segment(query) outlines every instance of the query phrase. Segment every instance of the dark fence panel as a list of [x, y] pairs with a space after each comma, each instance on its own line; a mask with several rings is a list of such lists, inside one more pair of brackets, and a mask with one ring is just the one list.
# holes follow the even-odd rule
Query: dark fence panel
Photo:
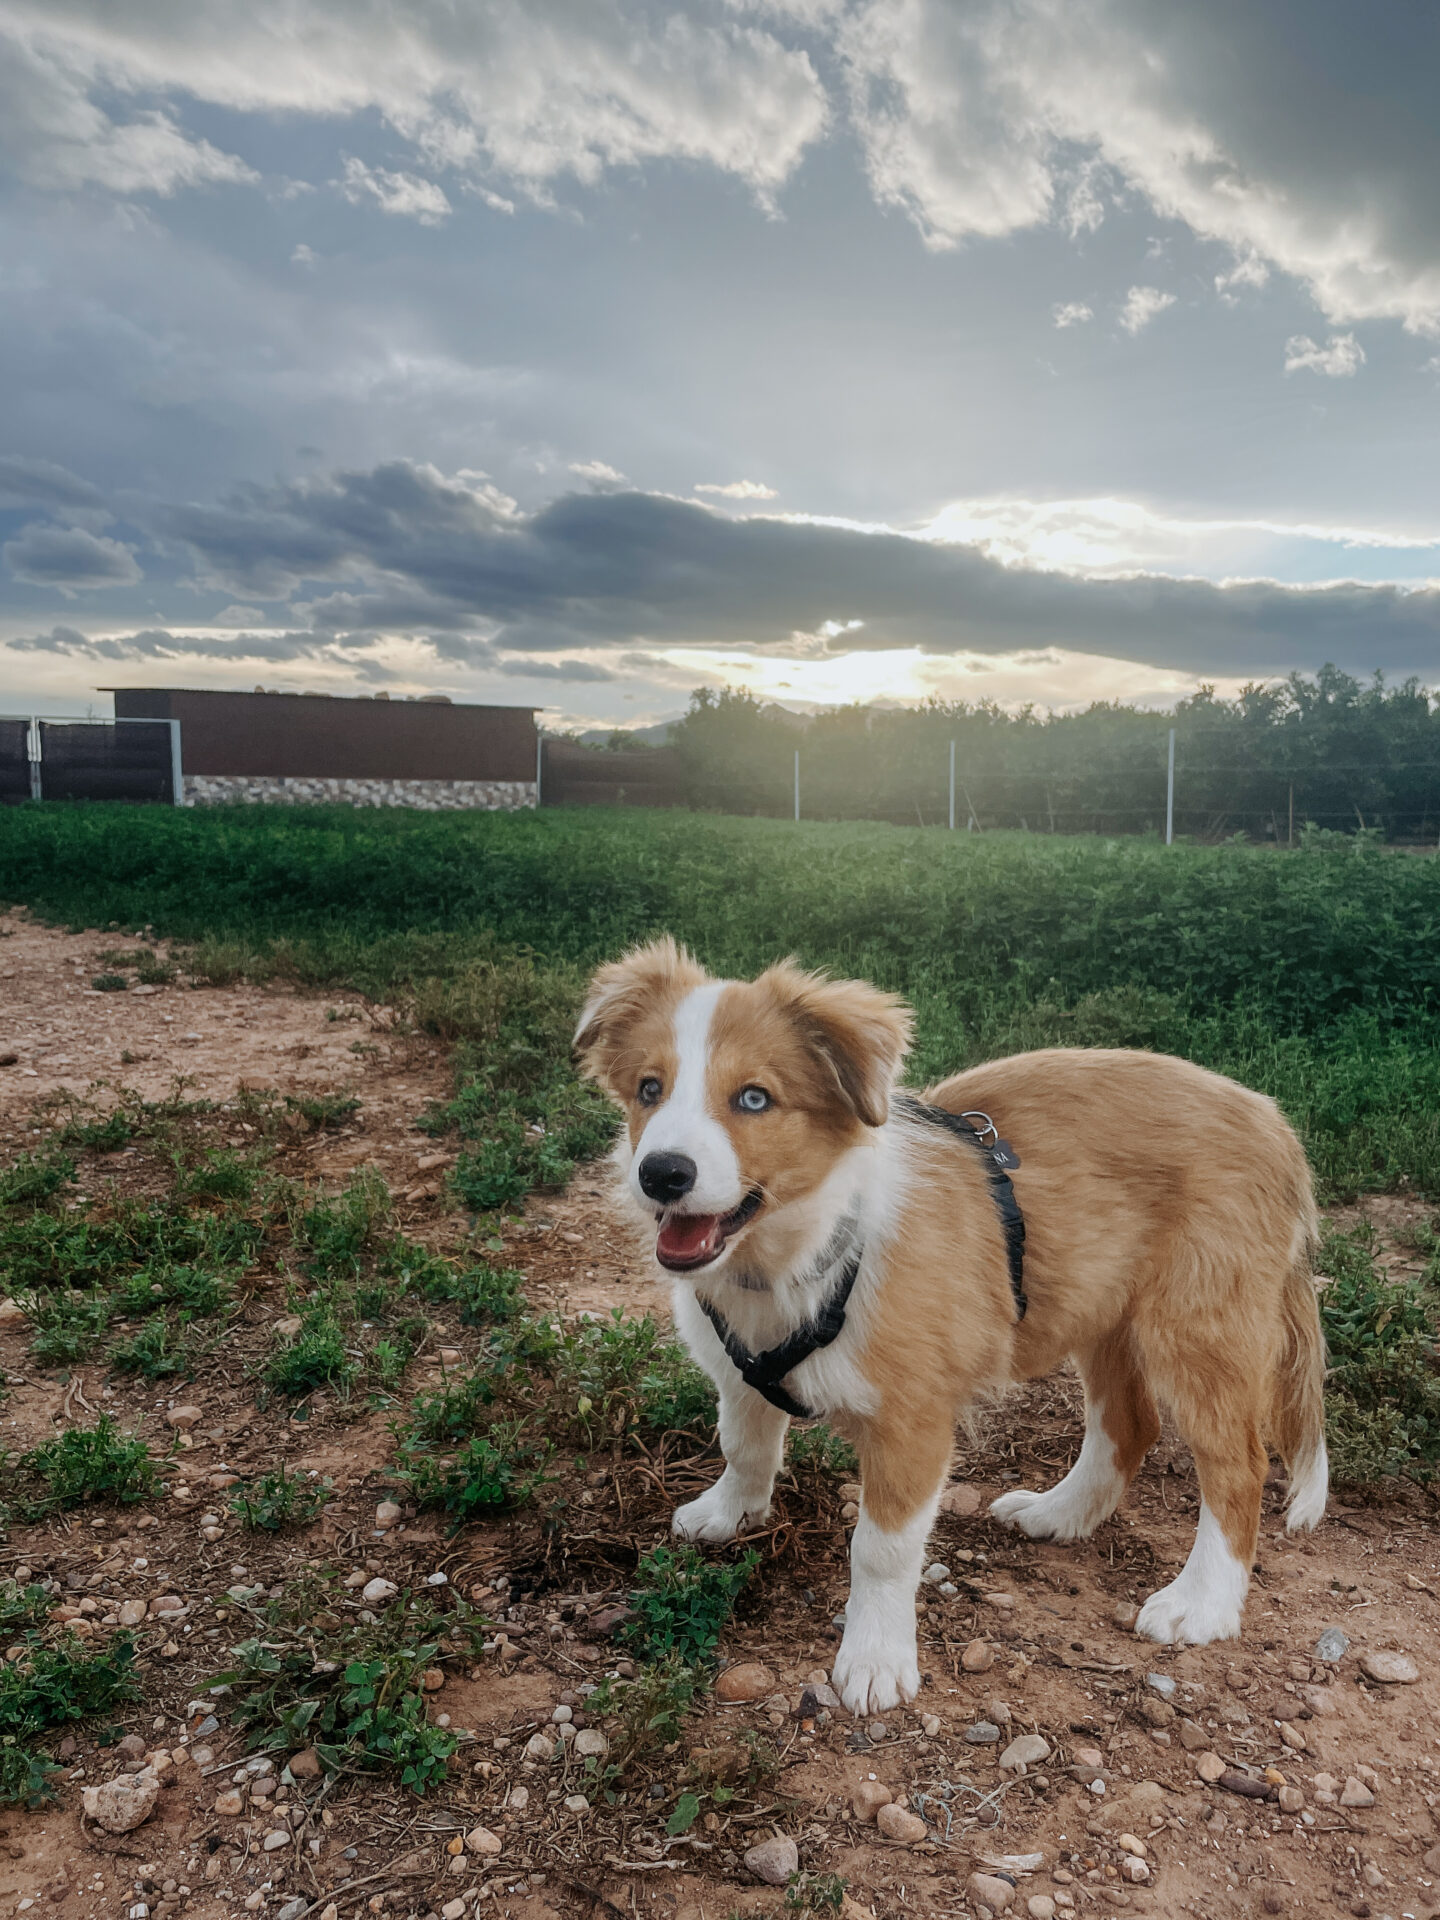
[[566, 742], [546, 740], [543, 747], [541, 801], [543, 805], [622, 805], [652, 807], [675, 807], [688, 805], [680, 754], [668, 749], [611, 751], [576, 746]]
[[28, 750], [29, 722], [25, 720], [0, 719], [0, 804], [11, 804], [32, 799]]
[[41, 798], [174, 802], [172, 743], [171, 727], [167, 722], [110, 724], [98, 723], [71, 724], [40, 721], [40, 752]]

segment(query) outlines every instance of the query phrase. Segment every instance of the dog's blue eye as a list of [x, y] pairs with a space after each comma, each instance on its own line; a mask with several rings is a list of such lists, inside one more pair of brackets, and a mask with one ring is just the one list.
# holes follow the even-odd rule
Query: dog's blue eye
[[736, 1097], [736, 1105], [740, 1110], [751, 1113], [762, 1113], [772, 1105], [771, 1098], [767, 1092], [759, 1086], [752, 1085], [743, 1088]]
[[659, 1101], [662, 1091], [661, 1083], [657, 1078], [647, 1077], [640, 1082], [637, 1095], [640, 1105], [648, 1107], [653, 1106]]

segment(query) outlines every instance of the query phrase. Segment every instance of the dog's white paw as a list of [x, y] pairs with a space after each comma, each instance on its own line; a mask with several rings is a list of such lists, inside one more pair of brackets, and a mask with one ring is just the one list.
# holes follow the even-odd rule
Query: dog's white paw
[[726, 1476], [699, 1497], [676, 1510], [672, 1517], [672, 1532], [682, 1539], [722, 1544], [734, 1539], [747, 1521], [760, 1521], [768, 1517], [769, 1502], [748, 1512], [743, 1499], [734, 1488], [725, 1486]]
[[858, 1718], [891, 1710], [915, 1697], [920, 1688], [920, 1676], [915, 1648], [883, 1648], [861, 1644], [852, 1648], [848, 1636], [842, 1642], [832, 1670], [832, 1683], [847, 1710]]
[[1203, 1645], [1240, 1636], [1243, 1603], [1224, 1593], [1204, 1590], [1199, 1583], [1182, 1573], [1172, 1584], [1156, 1592], [1143, 1606], [1134, 1627], [1137, 1634], [1161, 1644]]
[[1032, 1539], [1071, 1540], [1088, 1536], [1103, 1516], [1094, 1517], [1082, 1510], [1057, 1487], [1046, 1493], [1024, 1490], [1016, 1490], [1000, 1496], [989, 1506], [989, 1517], [1004, 1525], [1016, 1528]]

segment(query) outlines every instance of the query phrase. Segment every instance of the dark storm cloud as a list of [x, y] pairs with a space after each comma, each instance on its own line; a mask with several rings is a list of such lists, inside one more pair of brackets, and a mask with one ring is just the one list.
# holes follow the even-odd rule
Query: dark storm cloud
[[[281, 663], [299, 659], [335, 658], [335, 651], [322, 637], [303, 631], [250, 632], [222, 638], [157, 628], [139, 630], [127, 635], [92, 638], [72, 627], [56, 625], [49, 632], [13, 638], [6, 645], [19, 652], [56, 654], [103, 660], [158, 660], [198, 657], [219, 661], [249, 662], [259, 660]], [[363, 651], [376, 643], [368, 636], [348, 636], [345, 651]]]
[[1353, 583], [1304, 590], [1261, 581], [1225, 585], [1156, 575], [1102, 581], [1003, 565], [970, 547], [790, 520], [732, 517], [683, 501], [638, 492], [566, 495], [528, 516], [491, 490], [460, 485], [427, 468], [394, 463], [320, 482], [249, 489], [224, 506], [176, 508], [161, 516], [165, 533], [190, 549], [205, 580], [238, 592], [295, 590], [321, 579], [348, 579], [363, 587], [353, 604], [368, 610], [380, 595], [448, 612], [447, 626], [483, 628], [497, 647], [531, 654], [634, 644], [767, 646], [838, 623], [863, 622], [830, 641], [837, 651], [882, 647], [1002, 653], [1055, 646], [1204, 673], [1273, 673], [1335, 661], [1351, 667], [1432, 673], [1440, 639], [1440, 593]]
[[33, 522], [0, 550], [14, 578], [27, 583], [72, 590], [135, 584], [143, 577], [131, 548], [118, 541], [79, 529]]
[[54, 510], [73, 509], [92, 510], [102, 508], [104, 503], [99, 489], [53, 461], [15, 456], [0, 456], [0, 508], [42, 507]]

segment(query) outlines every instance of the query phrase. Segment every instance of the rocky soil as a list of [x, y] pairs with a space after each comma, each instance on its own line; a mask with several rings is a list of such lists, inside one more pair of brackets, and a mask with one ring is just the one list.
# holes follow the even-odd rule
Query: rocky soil
[[[1156, 1650], [1128, 1631], [1137, 1603], [1182, 1564], [1199, 1509], [1188, 1456], [1167, 1434], [1121, 1513], [1080, 1546], [1030, 1544], [984, 1518], [996, 1492], [1053, 1482], [1078, 1449], [1077, 1394], [1065, 1379], [1014, 1396], [958, 1456], [921, 1601], [922, 1693], [909, 1709], [857, 1725], [829, 1693], [855, 1489], [835, 1474], [789, 1473], [758, 1544], [765, 1558], [722, 1644], [726, 1664], [710, 1697], [619, 1808], [588, 1800], [583, 1766], [612, 1733], [586, 1713], [594, 1685], [626, 1664], [610, 1633], [637, 1553], [663, 1538], [668, 1511], [719, 1469], [693, 1446], [592, 1454], [570, 1467], [568, 1520], [558, 1534], [532, 1515], [451, 1535], [407, 1506], [381, 1474], [392, 1444], [385, 1412], [313, 1400], [303, 1421], [257, 1405], [244, 1355], [285, 1306], [259, 1285], [230, 1346], [174, 1391], [109, 1377], [98, 1362], [65, 1375], [35, 1368], [22, 1326], [0, 1326], [0, 1437], [13, 1454], [103, 1407], [174, 1459], [163, 1498], [11, 1528], [0, 1575], [50, 1581], [55, 1612], [95, 1643], [126, 1626], [138, 1636], [144, 1700], [111, 1731], [86, 1722], [58, 1747], [68, 1770], [52, 1806], [0, 1816], [0, 1913], [204, 1920], [245, 1911], [291, 1920], [359, 1915], [655, 1916], [699, 1920], [799, 1911], [878, 1915], [1432, 1915], [1440, 1912], [1440, 1537], [1427, 1493], [1336, 1500], [1319, 1534], [1297, 1544], [1280, 1532], [1281, 1485], [1272, 1487], [1243, 1639], [1207, 1649]], [[88, 989], [110, 935], [58, 935], [12, 917], [0, 932], [0, 1157], [30, 1142], [36, 1097], [108, 1074], [155, 1097], [182, 1071], [220, 1101], [244, 1083], [357, 1091], [364, 1106], [346, 1133], [286, 1144], [284, 1167], [322, 1185], [374, 1163], [400, 1195], [404, 1231], [442, 1248], [462, 1244], [469, 1223], [448, 1207], [418, 1114], [446, 1085], [444, 1058], [349, 996], [311, 999], [278, 989], [159, 990], [140, 999]], [[436, 1665], [431, 1710], [464, 1735], [445, 1784], [422, 1801], [381, 1777], [326, 1778], [309, 1754], [251, 1757], [208, 1685], [244, 1626], [247, 1596], [282, 1591], [310, 1566], [338, 1569], [343, 1608], [442, 1581], [491, 1618], [486, 1652]], [[536, 1198], [505, 1230], [505, 1259], [525, 1272], [531, 1305], [560, 1313], [663, 1310], [609, 1204], [602, 1172], [586, 1170], [564, 1196]], [[245, 1533], [225, 1507], [233, 1479], [278, 1461], [332, 1478], [338, 1497], [301, 1533]], [[472, 1357], [482, 1336], [441, 1321], [405, 1383], [412, 1392]], [[85, 1190], [139, 1179], [124, 1155], [85, 1155]], [[666, 1832], [684, 1791], [704, 1808], [684, 1831]], [[1399, 1218], [1392, 1203], [1369, 1209], [1383, 1232]]]

